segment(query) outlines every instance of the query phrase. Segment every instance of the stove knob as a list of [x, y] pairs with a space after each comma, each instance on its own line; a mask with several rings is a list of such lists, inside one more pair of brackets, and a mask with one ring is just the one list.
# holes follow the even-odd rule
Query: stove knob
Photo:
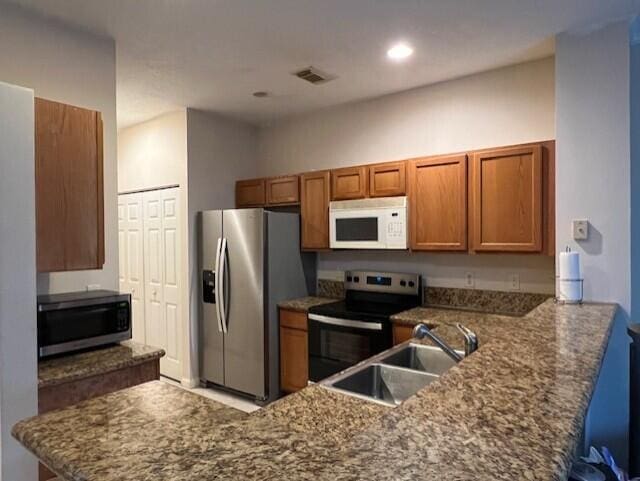
[[352, 282], [353, 279], [352, 276], [347, 276], [346, 280], [348, 281], [346, 282]]
[[406, 282], [405, 280], [401, 280], [400, 282], [400, 286], [404, 287], [406, 286]]
[[413, 288], [415, 285], [416, 284], [412, 281], [409, 281], [408, 285]]
[[360, 280], [359, 276], [356, 276], [352, 279], [354, 279], [354, 282], [358, 283]]

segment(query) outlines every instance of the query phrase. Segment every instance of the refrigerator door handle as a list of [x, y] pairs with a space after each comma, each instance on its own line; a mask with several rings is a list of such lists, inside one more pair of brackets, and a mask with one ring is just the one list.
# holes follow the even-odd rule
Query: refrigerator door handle
[[216, 297], [216, 302], [215, 304], [216, 308], [218, 328], [219, 332], [223, 332], [222, 323], [222, 317], [220, 308], [221, 304], [222, 292], [222, 285], [221, 281], [222, 277], [220, 274], [220, 269], [221, 265], [220, 259], [222, 244], [222, 239], [218, 238], [216, 251], [215, 266]]
[[227, 246], [227, 239], [223, 237], [219, 259], [220, 259], [220, 277], [218, 283], [219, 294], [218, 299], [218, 303], [221, 315], [220, 318], [222, 326], [222, 331], [225, 335], [228, 331], [227, 320], [226, 297], [226, 289], [225, 282], [226, 268]]

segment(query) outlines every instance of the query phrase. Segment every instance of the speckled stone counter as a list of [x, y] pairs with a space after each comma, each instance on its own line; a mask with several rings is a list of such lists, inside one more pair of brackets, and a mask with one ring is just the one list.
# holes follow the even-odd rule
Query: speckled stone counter
[[165, 355], [164, 350], [131, 341], [127, 341], [119, 344], [105, 347], [100, 349], [43, 360], [38, 365], [38, 382], [40, 388], [64, 383], [107, 373], [128, 367], [135, 366], [154, 359], [158, 359]]
[[278, 305], [279, 308], [291, 310], [301, 312], [307, 312], [310, 308], [315, 306], [330, 303], [335, 302], [339, 299], [334, 298], [322, 297], [307, 296], [302, 298], [294, 299], [281, 302]]
[[596, 381], [616, 309], [615, 305], [560, 306], [548, 301], [521, 318], [435, 310], [411, 310], [398, 318], [428, 321], [447, 339], [459, 340], [454, 325], [458, 320], [479, 332], [481, 348], [397, 408], [386, 408], [313, 386], [285, 398], [252, 415], [238, 420], [216, 419], [214, 413], [219, 407], [190, 393], [156, 382], [142, 385], [18, 423], [13, 430], [14, 436], [67, 481], [201, 481], [218, 479], [391, 480], [433, 479], [499, 481], [529, 480], [556, 481], [565, 480], [577, 446], [587, 407]]

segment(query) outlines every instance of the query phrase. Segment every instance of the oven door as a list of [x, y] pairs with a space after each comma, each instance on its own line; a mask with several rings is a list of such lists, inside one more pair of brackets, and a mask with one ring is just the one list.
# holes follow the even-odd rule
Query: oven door
[[392, 341], [391, 324], [387, 321], [377, 321], [373, 322], [352, 320], [336, 318], [314, 314], [309, 314], [308, 332], [309, 346], [309, 380], [317, 382], [352, 366], [370, 357], [391, 347]]

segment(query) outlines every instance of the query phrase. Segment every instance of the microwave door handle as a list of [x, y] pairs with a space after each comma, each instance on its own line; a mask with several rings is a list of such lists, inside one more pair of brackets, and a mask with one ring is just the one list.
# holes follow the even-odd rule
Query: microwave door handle
[[228, 239], [224, 238], [222, 240], [220, 256], [220, 270], [219, 291], [218, 301], [221, 315], [220, 318], [222, 327], [222, 331], [225, 335], [228, 331], [226, 301], [226, 284], [225, 280], [226, 274], [227, 240]]
[[220, 258], [222, 243], [222, 239], [218, 238], [216, 251], [215, 264], [215, 272], [216, 294], [215, 292], [216, 301], [215, 305], [216, 309], [216, 313], [218, 328], [219, 332], [223, 332], [222, 323], [222, 316], [220, 310], [221, 293], [222, 291], [220, 269]]

